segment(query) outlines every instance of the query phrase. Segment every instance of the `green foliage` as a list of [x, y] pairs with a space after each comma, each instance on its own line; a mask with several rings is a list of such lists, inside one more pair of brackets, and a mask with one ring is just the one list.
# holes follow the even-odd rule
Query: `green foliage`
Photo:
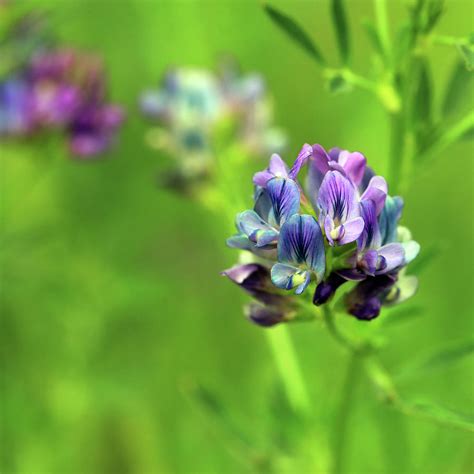
[[345, 5], [345, 0], [331, 0], [331, 9], [332, 17], [334, 25], [336, 32], [339, 49], [342, 60], [344, 64], [348, 63], [350, 55], [350, 44], [349, 29]]
[[462, 340], [445, 347], [440, 348], [414, 360], [398, 371], [397, 379], [403, 379], [420, 375], [421, 374], [433, 371], [447, 368], [456, 363], [460, 360], [470, 355], [474, 352], [474, 342], [473, 338], [468, 340]]
[[460, 112], [464, 112], [471, 107], [474, 99], [474, 74], [466, 69], [464, 63], [460, 61], [456, 61], [452, 69], [451, 75], [445, 91], [442, 110], [443, 114], [447, 116], [451, 116]]
[[269, 5], [265, 4], [264, 9], [271, 20], [281, 29], [297, 44], [317, 62], [322, 65], [324, 65], [325, 61], [318, 47], [315, 43], [302, 28], [298, 23], [289, 16], [281, 12], [277, 9]]
[[444, 426], [448, 425], [452, 427], [471, 432], [474, 432], [474, 417], [449, 409], [430, 401], [420, 400], [407, 402], [406, 403], [404, 408], [406, 413], [421, 417]]

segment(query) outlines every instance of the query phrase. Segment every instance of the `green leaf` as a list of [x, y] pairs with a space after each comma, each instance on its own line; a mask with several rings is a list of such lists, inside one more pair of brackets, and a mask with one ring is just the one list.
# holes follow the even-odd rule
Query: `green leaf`
[[417, 61], [416, 86], [414, 89], [413, 102], [413, 107], [412, 112], [415, 125], [430, 124], [432, 115], [432, 81], [428, 61], [424, 58]]
[[401, 370], [399, 372], [396, 376], [397, 379], [404, 379], [413, 376], [445, 368], [455, 363], [468, 356], [474, 352], [474, 339], [467, 340], [463, 340], [437, 350], [418, 359], [411, 363]]
[[437, 423], [472, 432], [474, 432], [474, 419], [472, 415], [464, 414], [444, 407], [430, 401], [420, 400], [412, 401], [403, 402], [402, 406], [400, 407], [405, 414], [418, 416]]
[[474, 69], [474, 48], [472, 44], [467, 45], [465, 44], [459, 44], [458, 43], [457, 48], [463, 59], [466, 67], [468, 71], [473, 71]]
[[458, 60], [455, 64], [452, 71], [450, 79], [446, 88], [442, 111], [445, 116], [465, 111], [472, 105], [474, 98], [474, 74], [466, 69], [462, 61]]
[[308, 54], [321, 65], [325, 65], [325, 61], [318, 47], [307, 34], [293, 19], [275, 8], [268, 5], [264, 5], [264, 10], [273, 22], [280, 28]]
[[350, 47], [349, 32], [346, 13], [344, 4], [344, 0], [332, 0], [331, 5], [331, 9], [332, 17], [336, 32], [337, 36], [337, 40], [341, 57], [344, 64], [347, 64], [349, 59], [350, 53]]
[[421, 305], [407, 304], [402, 304], [402, 305], [393, 307], [393, 308], [389, 309], [383, 319], [383, 323], [384, 327], [388, 327], [395, 326], [401, 323], [410, 322], [416, 320], [423, 315], [424, 309]]
[[411, 274], [420, 275], [425, 269], [431, 265], [436, 258], [442, 253], [442, 248], [440, 245], [432, 244], [433, 245], [422, 246], [420, 253], [414, 261], [410, 263], [409, 267], [409, 271]]

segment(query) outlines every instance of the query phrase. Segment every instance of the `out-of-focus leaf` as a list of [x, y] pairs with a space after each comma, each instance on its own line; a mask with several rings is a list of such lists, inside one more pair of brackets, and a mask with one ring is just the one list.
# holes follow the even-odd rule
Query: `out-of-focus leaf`
[[408, 377], [441, 369], [456, 363], [463, 358], [468, 356], [474, 352], [474, 339], [459, 341], [446, 347], [441, 348], [414, 361], [403, 368], [396, 375], [397, 379], [403, 379]]
[[347, 64], [350, 54], [350, 47], [349, 30], [347, 21], [346, 8], [345, 10], [344, 0], [332, 0], [331, 5], [331, 10], [333, 22], [335, 27], [340, 54], [342, 60], [344, 64]]
[[403, 24], [396, 33], [395, 39], [393, 47], [393, 51], [394, 63], [398, 64], [408, 57], [410, 49], [413, 45], [414, 41], [414, 32], [412, 26], [409, 24]]
[[378, 32], [374, 24], [370, 20], [365, 20], [362, 24], [372, 45], [374, 49], [380, 56], [384, 57], [384, 51], [382, 43]]
[[436, 25], [441, 17], [441, 16], [444, 11], [444, 0], [429, 0], [425, 3], [426, 7], [425, 14], [426, 15], [425, 20], [424, 32], [429, 33]]
[[204, 386], [189, 381], [182, 387], [184, 393], [187, 397], [202, 413], [205, 417], [217, 425], [220, 430], [224, 430], [227, 434], [236, 439], [240, 442], [250, 446], [251, 444], [246, 434], [243, 433], [234, 423], [230, 418], [229, 412], [216, 395], [216, 394]]
[[449, 409], [430, 401], [420, 400], [408, 401], [403, 403], [402, 411], [409, 415], [413, 415], [422, 417], [443, 425], [447, 425], [451, 427], [474, 432], [474, 419], [472, 415], [465, 414]]
[[387, 327], [395, 326], [401, 323], [411, 322], [417, 319], [423, 315], [424, 308], [422, 306], [411, 304], [403, 304], [399, 306], [396, 306], [388, 311], [386, 312], [388, 313], [383, 319], [383, 325]]
[[474, 46], [471, 44], [468, 45], [464, 44], [458, 44], [457, 48], [462, 57], [464, 61], [465, 67], [466, 67], [468, 71], [472, 71], [474, 68]]
[[432, 109], [432, 84], [431, 75], [428, 62], [425, 58], [418, 60], [416, 64], [417, 66], [417, 70], [415, 78], [417, 82], [413, 92], [413, 104], [412, 113], [415, 126], [425, 125], [431, 123]]
[[473, 127], [467, 131], [461, 138], [461, 139], [466, 140], [473, 140], [474, 138], [474, 127]]
[[292, 18], [269, 5], [265, 4], [264, 9], [267, 14], [274, 23], [280, 28], [294, 41], [314, 59], [320, 64], [324, 66], [325, 61], [318, 47], [302, 28]]
[[410, 263], [409, 267], [409, 271], [411, 274], [420, 275], [428, 266], [432, 264], [435, 259], [442, 253], [442, 249], [439, 245], [433, 244], [432, 245], [422, 246], [420, 253], [413, 262]]
[[444, 98], [442, 111], [445, 116], [467, 110], [466, 107], [472, 107], [474, 92], [474, 74], [468, 71], [462, 62], [463, 61], [456, 61], [449, 81], [446, 90]]

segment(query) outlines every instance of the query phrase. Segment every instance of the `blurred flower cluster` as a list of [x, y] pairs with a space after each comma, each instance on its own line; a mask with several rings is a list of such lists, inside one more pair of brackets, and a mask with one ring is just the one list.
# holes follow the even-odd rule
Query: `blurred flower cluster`
[[159, 88], [146, 91], [140, 96], [140, 107], [143, 115], [156, 125], [147, 132], [147, 143], [154, 148], [166, 151], [175, 158], [177, 164], [174, 170], [175, 178], [181, 180], [184, 184], [208, 178], [214, 169], [218, 145], [223, 133], [229, 137], [231, 142], [240, 144], [248, 153], [258, 155], [274, 150], [282, 150], [286, 144], [286, 136], [272, 125], [273, 115], [271, 103], [262, 77], [255, 74], [240, 76], [235, 67], [225, 66], [220, 74], [207, 70], [183, 68], [168, 71]]
[[106, 78], [103, 65], [98, 57], [80, 52], [73, 49], [55, 46], [53, 41], [41, 35], [42, 31], [40, 18], [27, 16], [12, 26], [2, 43], [1, 48], [9, 59], [8, 68], [2, 69], [0, 80], [0, 138], [29, 137], [44, 132], [59, 131], [65, 135], [70, 152], [75, 156], [87, 158], [104, 152], [113, 144], [117, 130], [123, 121], [124, 115], [122, 108], [107, 102]]
[[[259, 324], [268, 326], [298, 318], [299, 300], [285, 292], [291, 290], [297, 295], [302, 294], [313, 281], [314, 287], [312, 301], [317, 306], [327, 304], [340, 287], [351, 282], [349, 291], [342, 296], [341, 303], [345, 311], [361, 320], [370, 320], [379, 315], [382, 305], [392, 305], [407, 299], [416, 291], [417, 281], [415, 277], [405, 275], [405, 268], [418, 254], [419, 246], [411, 237], [409, 230], [398, 225], [404, 204], [400, 197], [389, 196], [386, 181], [367, 166], [365, 155], [336, 148], [326, 151], [322, 146], [305, 144], [290, 170], [277, 153], [273, 154], [267, 169], [254, 175], [255, 193], [254, 208], [238, 214], [236, 220], [238, 233], [226, 241], [230, 247], [252, 252], [252, 259], [223, 273], [254, 297], [255, 302], [247, 308], [250, 319]], [[305, 188], [297, 180], [303, 167], [308, 167]]]

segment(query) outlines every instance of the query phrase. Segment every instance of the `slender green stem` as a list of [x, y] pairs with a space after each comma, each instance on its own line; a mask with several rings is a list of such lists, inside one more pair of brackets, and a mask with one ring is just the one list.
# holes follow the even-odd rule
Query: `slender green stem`
[[449, 46], [453, 46], [464, 45], [468, 46], [470, 43], [468, 38], [448, 36], [444, 35], [433, 35], [431, 39], [434, 44], [444, 45]]
[[396, 194], [401, 186], [403, 177], [404, 155], [405, 144], [404, 129], [404, 121], [401, 113], [395, 113], [390, 115], [390, 138], [389, 161], [389, 175], [391, 194]]
[[276, 365], [281, 377], [289, 401], [294, 409], [301, 414], [309, 414], [311, 406], [310, 399], [301, 371], [297, 357], [287, 325], [280, 325], [265, 331]]
[[380, 39], [381, 44], [386, 55], [390, 55], [390, 37], [388, 17], [387, 8], [387, 0], [374, 0], [375, 12], [376, 19], [377, 23], [377, 27]]
[[347, 453], [347, 445], [346, 441], [349, 437], [350, 417], [354, 403], [354, 398], [356, 391], [357, 383], [360, 376], [360, 362], [358, 354], [354, 352], [351, 353], [342, 390], [342, 396], [335, 424], [335, 430], [333, 442], [334, 464], [333, 470], [334, 474], [342, 474], [347, 471], [345, 468], [345, 461]]
[[334, 315], [328, 305], [323, 305], [323, 312], [324, 320], [329, 331], [329, 332], [336, 341], [346, 348], [353, 352], [359, 352], [359, 346], [346, 337], [343, 333], [340, 332], [335, 323]]

